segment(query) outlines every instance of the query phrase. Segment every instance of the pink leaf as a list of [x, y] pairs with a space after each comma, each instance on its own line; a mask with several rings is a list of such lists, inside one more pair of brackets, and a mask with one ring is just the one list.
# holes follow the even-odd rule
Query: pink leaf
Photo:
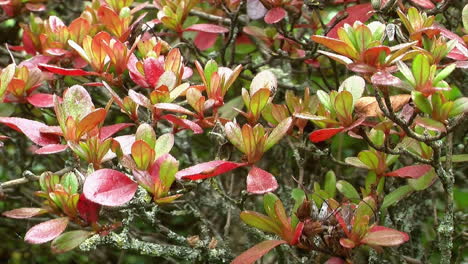
[[119, 123], [121, 124], [116, 124], [102, 127], [100, 131], [100, 139], [103, 140], [104, 140], [112, 136], [116, 133], [126, 128], [135, 125], [131, 123]]
[[278, 186], [277, 182], [274, 176], [268, 172], [261, 169], [255, 166], [253, 166], [249, 172], [247, 178], [247, 191], [251, 193], [258, 194], [262, 194], [276, 190]]
[[52, 240], [58, 236], [64, 231], [67, 226], [69, 221], [67, 217], [63, 217], [44, 222], [34, 226], [30, 229], [28, 231], [25, 236], [25, 241], [32, 244], [41, 244]]
[[168, 114], [161, 117], [163, 119], [167, 120], [175, 125], [188, 129], [192, 130], [195, 134], [199, 134], [203, 133], [203, 129], [196, 123], [187, 119], [183, 119], [178, 117], [177, 116]]
[[247, 163], [239, 163], [227, 161], [219, 160], [202, 163], [185, 169], [180, 171], [176, 174], [176, 179], [186, 179], [195, 180], [204, 179], [216, 176], [223, 173], [230, 171], [243, 166], [247, 165]]
[[343, 264], [347, 263], [342, 259], [337, 257], [333, 257], [329, 259], [323, 264]]
[[83, 192], [87, 199], [99, 204], [107, 206], [118, 206], [124, 204], [132, 199], [136, 191], [138, 184], [134, 182], [124, 174], [118, 171], [110, 169], [101, 169], [96, 171], [87, 177], [84, 184]]
[[30, 218], [41, 214], [47, 213], [47, 211], [41, 208], [20, 208], [16, 209], [8, 211], [2, 213], [3, 216], [11, 218], [20, 219]]
[[41, 155], [58, 153], [61, 152], [65, 151], [68, 147], [67, 145], [57, 144], [52, 144], [40, 148], [35, 151], [36, 154], [41, 154]]
[[35, 121], [21, 118], [11, 117], [0, 117], [0, 122], [18, 131], [23, 133], [32, 141], [40, 146], [44, 146], [59, 143], [59, 139], [55, 136], [51, 135], [45, 135], [40, 133], [40, 129], [48, 128], [48, 126], [42, 123]]
[[345, 248], [350, 249], [354, 248], [356, 246], [354, 242], [350, 239], [346, 238], [341, 238], [339, 241], [341, 246]]
[[409, 240], [408, 234], [389, 228], [381, 226], [373, 226], [369, 231], [364, 237], [361, 241], [361, 243], [378, 246], [395, 246], [400, 245], [404, 243]]
[[259, 19], [265, 16], [267, 10], [259, 0], [247, 0], [247, 13], [248, 17], [254, 20]]
[[39, 64], [39, 68], [44, 69], [55, 74], [63, 75], [68, 76], [79, 76], [94, 75], [98, 75], [94, 72], [88, 72], [81, 69], [70, 69], [62, 68], [57, 66], [45, 64]]
[[37, 93], [28, 97], [27, 96], [27, 101], [32, 105], [36, 107], [44, 108], [48, 107], [52, 107], [54, 106], [53, 99], [53, 95], [51, 94]]
[[432, 166], [428, 165], [410, 165], [412, 166], [407, 166], [391, 172], [387, 173], [386, 176], [396, 177], [411, 178], [416, 179], [422, 176], [428, 172], [432, 169]]
[[218, 36], [216, 33], [198, 32], [197, 36], [195, 37], [194, 42], [195, 46], [202, 51], [203, 51], [212, 47], [215, 43]]
[[81, 194], [77, 205], [77, 209], [79, 214], [82, 219], [89, 223], [93, 223], [98, 221], [99, 215], [99, 211], [101, 207], [100, 205], [91, 201], [86, 198], [84, 194]]
[[278, 22], [285, 18], [285, 17], [287, 14], [287, 12], [281, 7], [276, 7], [274, 8], [269, 10], [266, 14], [264, 18], [265, 22], [268, 24], [273, 24]]
[[[328, 37], [334, 38], [338, 38], [337, 30], [345, 24], [349, 24], [351, 25], [356, 21], [365, 22], [371, 17], [373, 13], [371, 12], [373, 9], [371, 3], [364, 3], [366, 4], [361, 4], [348, 7], [345, 11], [348, 15], [345, 19], [342, 20], [333, 27], [327, 34]], [[333, 25], [337, 17], [342, 16], [345, 12], [341, 11], [330, 21], [328, 25]]]
[[218, 25], [210, 24], [195, 24], [185, 29], [185, 31], [194, 31], [210, 33], [226, 33], [230, 31], [226, 28]]
[[258, 260], [259, 259], [271, 250], [279, 245], [287, 243], [286, 241], [282, 240], [268, 240], [261, 242], [249, 249], [244, 252], [240, 255], [235, 258], [231, 263], [232, 264], [251, 264]]
[[345, 129], [342, 127], [339, 128], [330, 128], [320, 129], [312, 132], [309, 136], [309, 138], [312, 142], [317, 143], [329, 139]]
[[429, 0], [411, 0], [412, 4], [413, 2], [414, 4], [426, 9], [432, 9], [436, 6]]

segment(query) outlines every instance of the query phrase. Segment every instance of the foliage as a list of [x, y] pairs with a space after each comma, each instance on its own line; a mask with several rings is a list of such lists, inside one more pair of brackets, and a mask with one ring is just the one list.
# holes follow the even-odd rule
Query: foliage
[[[4, 217], [0, 220], [31, 244], [48, 244], [57, 262], [73, 259], [77, 262], [138, 262], [150, 255], [162, 263], [253, 263], [260, 259], [266, 263], [414, 263], [447, 263], [466, 261], [465, 243], [466, 191], [464, 170], [468, 163], [466, 127], [468, 104], [466, 93], [468, 58], [468, 8], [459, 1], [371, 1], [187, 0], [122, 1], [112, 0], [70, 1], [24, 0], [2, 1], [1, 29], [12, 36], [1, 51], [0, 94], [0, 209]], [[11, 263], [24, 262], [32, 256], [16, 251], [6, 256]], [[28, 219], [33, 225], [19, 225], [10, 219]], [[10, 243], [0, 246], [0, 252], [11, 249]]]

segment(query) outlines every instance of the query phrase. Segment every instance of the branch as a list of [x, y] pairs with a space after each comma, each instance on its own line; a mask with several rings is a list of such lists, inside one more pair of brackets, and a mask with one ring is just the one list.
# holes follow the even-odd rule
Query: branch
[[[16, 179], [0, 183], [0, 189], [4, 188], [13, 187], [17, 185], [23, 184], [39, 180], [40, 177], [27, 170], [23, 172], [23, 177], [21, 178]], [[59, 176], [71, 171], [74, 168], [68, 167], [53, 173], [54, 174]]]

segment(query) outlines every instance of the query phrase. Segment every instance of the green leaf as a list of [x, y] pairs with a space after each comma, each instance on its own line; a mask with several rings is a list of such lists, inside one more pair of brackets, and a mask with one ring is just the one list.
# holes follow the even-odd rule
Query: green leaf
[[432, 114], [432, 106], [428, 99], [420, 92], [418, 91], [412, 91], [412, 94], [411, 92], [413, 102], [415, 103], [418, 109], [427, 114]]
[[265, 194], [263, 198], [264, 209], [268, 216], [272, 219], [276, 220], [275, 205], [276, 201], [280, 199], [274, 194], [270, 192], [270, 193]]
[[255, 93], [251, 96], [250, 100], [249, 109], [255, 117], [259, 117], [262, 111], [268, 102], [270, 95], [270, 90], [266, 89], [260, 89]]
[[374, 171], [369, 171], [366, 177], [365, 182], [365, 187], [366, 191], [370, 193], [372, 185], [376, 184], [377, 179], [376, 174]]
[[420, 191], [426, 189], [431, 186], [434, 182], [436, 180], [437, 176], [434, 169], [433, 168], [420, 177], [416, 179], [408, 179], [408, 184], [412, 189], [416, 191]]
[[69, 190], [69, 194], [73, 194], [77, 192], [79, 185], [78, 179], [77, 179], [75, 174], [72, 172], [70, 172], [62, 176], [61, 180], [61, 184], [65, 189]]
[[162, 155], [167, 154], [170, 152], [174, 144], [174, 138], [173, 134], [169, 133], [167, 133], [162, 135], [156, 140], [155, 147], [155, 158], [161, 157]]
[[[298, 207], [299, 208], [306, 198], [306, 194], [305, 193], [302, 189], [296, 188], [294, 188], [291, 193], [291, 195], [295, 202], [294, 204], [293, 211], [294, 212], [297, 212]], [[296, 215], [297, 214], [293, 213], [291, 217], [291, 224], [294, 229], [299, 221], [299, 220]]]
[[334, 101], [334, 108], [338, 118], [339, 118], [341, 122], [348, 122], [352, 121], [352, 115], [354, 108], [353, 101], [353, 97], [351, 93], [347, 91], [341, 91], [343, 92], [338, 93]]
[[361, 161], [360, 160], [358, 157], [349, 157], [345, 158], [345, 160], [346, 163], [358, 168], [369, 169], [369, 167]]
[[154, 149], [155, 148], [156, 138], [156, 134], [154, 130], [151, 125], [144, 123], [138, 127], [138, 128], [135, 134], [135, 141], [142, 140], [148, 144], [150, 148]]
[[265, 142], [264, 151], [265, 152], [275, 145], [278, 142], [284, 137], [291, 126], [292, 124], [292, 118], [290, 117], [281, 121], [272, 131], [269, 135]]
[[218, 66], [215, 60], [209, 60], [206, 64], [204, 70], [205, 79], [209, 85], [211, 81], [211, 77], [213, 74], [214, 73], [218, 71]]
[[[468, 154], [459, 154], [457, 155], [453, 155], [452, 158], [452, 162], [457, 162], [455, 163], [462, 162], [468, 162]], [[446, 159], [445, 155], [444, 157], [441, 157], [441, 161], [445, 161]]]
[[445, 132], [446, 130], [446, 128], [444, 124], [438, 121], [434, 120], [430, 118], [422, 117], [417, 117], [415, 121], [416, 124], [421, 126], [429, 130], [441, 132]]
[[325, 92], [321, 90], [318, 90], [316, 94], [321, 104], [330, 112], [334, 112], [330, 100], [330, 96]]
[[458, 115], [464, 113], [468, 112], [468, 98], [466, 97], [461, 97], [463, 98], [459, 98], [454, 101], [453, 107], [450, 112], [449, 115], [449, 117], [453, 117]]
[[455, 70], [456, 66], [456, 64], [454, 63], [448, 66], [444, 67], [435, 77], [433, 80], [433, 85], [437, 85], [440, 81], [444, 80], [448, 75], [450, 75], [453, 70]]
[[428, 80], [430, 75], [430, 67], [429, 60], [425, 55], [419, 54], [414, 58], [412, 66], [412, 71], [415, 81], [416, 85], [421, 85], [425, 84]]
[[340, 193], [350, 200], [360, 199], [360, 196], [356, 189], [348, 182], [344, 180], [341, 180], [336, 183], [336, 187]]
[[3, 102], [3, 97], [11, 81], [14, 77], [16, 69], [16, 65], [14, 64], [10, 64], [2, 70], [0, 77], [0, 102]]
[[369, 137], [372, 142], [377, 146], [382, 146], [384, 143], [385, 139], [385, 135], [383, 131], [378, 129], [371, 129], [370, 134], [369, 132]]
[[279, 226], [269, 217], [259, 213], [251, 211], [243, 211], [240, 215], [241, 220], [245, 223], [251, 226], [261, 230], [267, 232], [278, 234], [280, 234], [281, 230]]
[[397, 61], [397, 65], [399, 70], [411, 85], [411, 86], [415, 87], [416, 85], [415, 76], [414, 78], [413, 74], [409, 68], [405, 63], [401, 61]]
[[175, 179], [175, 174], [176, 174], [178, 170], [179, 162], [172, 157], [172, 156], [168, 155], [166, 159], [164, 160], [160, 166], [159, 173], [159, 177], [163, 185], [168, 188], [171, 186]]
[[61, 234], [61, 235], [53, 240], [51, 244], [51, 249], [53, 253], [58, 254], [66, 252], [71, 250], [78, 246], [84, 241], [91, 236], [95, 232], [91, 232], [83, 230], [74, 230], [76, 231], [72, 231]]
[[328, 193], [330, 198], [334, 198], [336, 193], [336, 176], [334, 172], [334, 171], [331, 170], [327, 172], [325, 176], [324, 186], [324, 190]]
[[238, 149], [245, 154], [246, 150], [243, 142], [243, 138], [241, 129], [236, 123], [232, 122], [228, 122], [225, 126], [225, 133], [230, 142]]
[[381, 209], [384, 209], [389, 207], [390, 206], [394, 205], [404, 198], [411, 194], [413, 191], [412, 187], [408, 185], [403, 185], [396, 189], [391, 192], [384, 197], [384, 200]]
[[367, 166], [372, 170], [377, 170], [379, 167], [379, 159], [376, 154], [371, 151], [367, 150], [363, 150], [365, 151], [361, 151], [358, 155], [359, 160]]
[[468, 31], [468, 4], [466, 4], [463, 9], [462, 12], [462, 18], [463, 24], [465, 31]]

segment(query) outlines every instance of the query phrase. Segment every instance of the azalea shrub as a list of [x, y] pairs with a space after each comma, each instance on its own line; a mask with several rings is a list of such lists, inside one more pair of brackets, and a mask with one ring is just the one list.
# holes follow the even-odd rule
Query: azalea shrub
[[0, 51], [0, 230], [4, 240], [0, 247], [0, 260], [10, 263], [232, 263], [237, 264], [260, 263], [459, 263], [468, 261], [466, 248], [467, 164], [468, 62], [468, 6], [459, 1], [437, 0], [383, 1], [169, 0], [15, 1], [0, 1], [2, 11], [0, 27], [5, 36]]

